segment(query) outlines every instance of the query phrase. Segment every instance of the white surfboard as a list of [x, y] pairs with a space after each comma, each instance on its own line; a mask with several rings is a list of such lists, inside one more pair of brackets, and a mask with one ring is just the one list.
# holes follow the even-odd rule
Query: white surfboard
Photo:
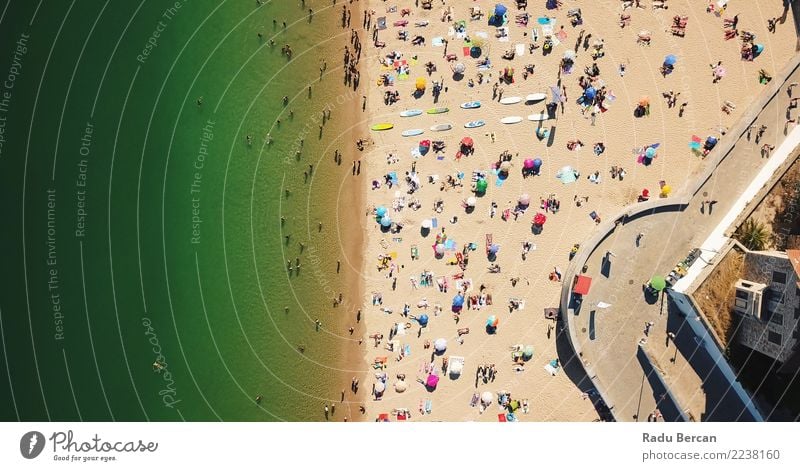
[[526, 96], [526, 102], [536, 102], [544, 100], [547, 96], [546, 93], [533, 93]]
[[533, 121], [544, 121], [549, 119], [549, 118], [548, 114], [542, 113], [538, 114], [532, 114], [527, 116], [528, 120]]
[[471, 121], [467, 123], [463, 124], [465, 128], [475, 128], [480, 127], [485, 125], [485, 121], [481, 120], [477, 120], [475, 121]]
[[420, 115], [424, 112], [423, 111], [419, 109], [413, 109], [409, 110], [401, 111], [400, 116], [403, 117], [411, 117]]
[[524, 119], [520, 116], [508, 116], [510, 117], [505, 117], [500, 120], [501, 123], [506, 124], [513, 124], [521, 122]]
[[518, 103], [522, 101], [522, 98], [518, 96], [515, 96], [511, 97], [501, 98], [500, 103], [505, 105], [514, 104]]
[[404, 137], [408, 137], [420, 135], [424, 133], [424, 129], [411, 129], [409, 130], [405, 130], [400, 134]]
[[443, 123], [445, 124], [438, 124], [430, 127], [431, 132], [432, 131], [444, 131], [452, 129], [452, 125], [448, 123]]
[[470, 102], [466, 102], [461, 104], [460, 107], [463, 109], [475, 109], [480, 107], [481, 105], [482, 104], [478, 101], [472, 101]]

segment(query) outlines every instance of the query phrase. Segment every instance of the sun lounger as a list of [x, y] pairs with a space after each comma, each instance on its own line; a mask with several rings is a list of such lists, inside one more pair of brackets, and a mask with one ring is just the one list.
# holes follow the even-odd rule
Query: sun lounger
[[412, 260], [418, 260], [419, 258], [419, 251], [417, 246], [416, 245], [412, 245], [410, 251]]
[[492, 244], [493, 237], [491, 233], [485, 235], [486, 242], [485, 246], [487, 257], [490, 253], [490, 249]]
[[507, 422], [506, 414], [505, 413], [501, 413], [499, 414], [498, 415], [498, 421], [501, 422]]
[[425, 413], [430, 414], [432, 411], [432, 402], [430, 399], [426, 399], [428, 400], [425, 400]]

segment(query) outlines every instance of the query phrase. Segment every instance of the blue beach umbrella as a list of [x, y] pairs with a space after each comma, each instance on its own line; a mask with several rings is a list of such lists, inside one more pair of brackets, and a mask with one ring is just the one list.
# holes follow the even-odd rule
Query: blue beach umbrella
[[494, 15], [500, 17], [506, 14], [508, 8], [501, 4], [496, 4], [494, 12]]
[[385, 227], [389, 227], [390, 226], [392, 222], [389, 216], [383, 216], [380, 221], [381, 226]]
[[584, 93], [585, 97], [589, 100], [593, 100], [595, 98], [596, 94], [596, 90], [595, 88], [590, 86], [585, 89]]
[[677, 58], [674, 54], [670, 54], [665, 57], [664, 61], [664, 65], [672, 66], [677, 62]]
[[496, 244], [492, 244], [489, 249], [489, 251], [491, 254], [495, 254], [499, 252], [500, 248], [500, 246]]
[[648, 147], [645, 152], [645, 156], [650, 159], [654, 158], [656, 154], [656, 152], [655, 148], [651, 147]]
[[385, 216], [387, 213], [387, 208], [383, 206], [381, 206], [376, 209], [376, 213], [377, 217], [381, 218]]
[[540, 168], [542, 164], [542, 160], [539, 158], [535, 158], [533, 162], [534, 168], [536, 169]]
[[417, 318], [417, 322], [418, 322], [420, 326], [425, 327], [427, 326], [429, 319], [428, 315], [426, 314], [422, 314]]
[[464, 298], [462, 294], [457, 294], [453, 299], [452, 303], [453, 307], [459, 307], [463, 306], [464, 302]]

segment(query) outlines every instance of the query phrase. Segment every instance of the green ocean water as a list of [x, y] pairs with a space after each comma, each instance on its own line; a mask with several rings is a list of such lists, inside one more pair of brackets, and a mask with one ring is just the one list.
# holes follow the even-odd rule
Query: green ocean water
[[[341, 238], [336, 223], [348, 213], [331, 210], [351, 172], [347, 164], [337, 168], [332, 159], [338, 133], [327, 127], [319, 134], [320, 112], [327, 102], [336, 105], [333, 114], [341, 124], [350, 99], [338, 70], [349, 31], [339, 26], [340, 8], [327, 1], [271, 1], [259, 7], [255, 1], [83, 1], [6, 3], [0, 21], [0, 199], [2, 203], [0, 315], [0, 420], [322, 420], [322, 402], [339, 399], [343, 347], [353, 307], [331, 308], [330, 297], [342, 290], [345, 277], [334, 273]], [[302, 271], [285, 272], [286, 260], [300, 257]], [[291, 62], [281, 55], [281, 45], [289, 43], [295, 54]], [[322, 56], [329, 65], [322, 83], [317, 83]], [[298, 140], [304, 139], [301, 157], [294, 157]], [[315, 168], [306, 183], [303, 173], [311, 163]], [[322, 329], [315, 331], [315, 318], [323, 319]], [[307, 7], [316, 9], [308, 22]], [[154, 373], [155, 360], [164, 368]]]

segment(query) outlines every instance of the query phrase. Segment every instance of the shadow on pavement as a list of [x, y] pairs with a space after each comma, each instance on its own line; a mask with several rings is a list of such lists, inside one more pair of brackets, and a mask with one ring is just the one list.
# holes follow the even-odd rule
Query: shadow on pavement
[[667, 305], [667, 331], [675, 334], [674, 344], [693, 370], [702, 380], [702, 390], [706, 400], [704, 412], [700, 418], [701, 421], [754, 421], [755, 419], [747, 409], [703, 344], [704, 340], [696, 336], [679, 309], [670, 299]]

